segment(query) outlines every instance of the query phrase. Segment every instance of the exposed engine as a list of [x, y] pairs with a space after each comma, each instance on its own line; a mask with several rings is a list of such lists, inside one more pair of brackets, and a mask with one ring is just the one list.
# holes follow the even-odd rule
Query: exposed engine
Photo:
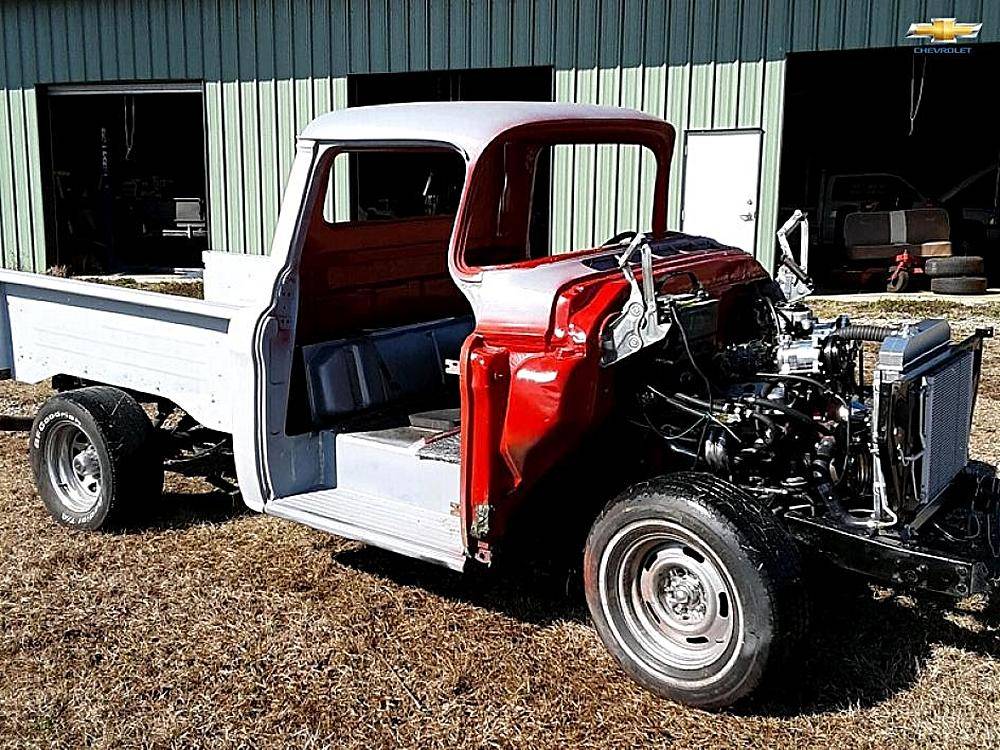
[[[628, 367], [629, 389], [637, 398], [633, 422], [656, 435], [672, 462], [711, 471], [759, 495], [767, 495], [777, 510], [795, 510], [845, 526], [878, 529], [897, 528], [913, 534], [937, 511], [956, 477], [966, 469], [972, 409], [978, 382], [983, 331], [958, 344], [952, 342], [950, 327], [945, 320], [927, 320], [897, 327], [855, 325], [845, 316], [822, 322], [802, 303], [786, 303], [770, 285], [725, 302], [725, 325], [720, 325], [720, 302], [701, 292], [667, 297], [663, 306], [669, 333]], [[866, 375], [866, 359], [874, 356], [870, 381]]]

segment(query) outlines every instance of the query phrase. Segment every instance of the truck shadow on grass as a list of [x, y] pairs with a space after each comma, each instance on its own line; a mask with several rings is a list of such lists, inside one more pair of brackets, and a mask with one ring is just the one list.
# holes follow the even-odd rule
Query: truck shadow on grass
[[252, 513], [243, 502], [236, 484], [235, 471], [228, 456], [173, 468], [167, 473], [164, 493], [153, 508], [126, 528], [137, 532], [175, 530], [201, 525], [221, 524]]
[[[912, 596], [869, 587], [865, 582], [845, 575], [827, 583], [814, 597], [812, 624], [796, 657], [775, 680], [770, 691], [729, 711], [744, 716], [789, 718], [874, 706], [914, 686], [939, 645], [990, 659], [1000, 658], [1000, 606], [979, 613], [956, 609], [952, 602], [922, 595]], [[558, 621], [589, 622], [579, 571], [551, 565], [553, 561], [509, 560], [495, 569], [460, 575], [370, 547], [360, 547], [334, 553], [335, 562], [362, 572], [386, 578], [399, 585], [419, 587], [441, 597], [474, 605], [524, 622], [541, 626]]]
[[165, 492], [159, 502], [142, 518], [135, 521], [127, 526], [126, 531], [137, 532], [179, 530], [195, 526], [221, 524], [252, 514], [239, 497], [221, 490], [176, 492]]

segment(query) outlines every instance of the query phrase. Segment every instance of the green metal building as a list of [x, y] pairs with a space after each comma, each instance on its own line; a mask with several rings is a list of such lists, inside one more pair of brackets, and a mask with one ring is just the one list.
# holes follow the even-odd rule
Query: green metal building
[[[204, 168], [208, 248], [230, 252], [266, 254], [298, 133], [316, 114], [350, 105], [356, 80], [363, 95], [368, 74], [525, 69], [544, 72], [544, 89], [554, 100], [622, 105], [660, 115], [679, 129], [671, 181], [669, 220], [681, 227], [686, 133], [740, 130], [760, 133], [759, 186], [755, 201], [757, 255], [770, 263], [779, 207], [779, 181], [788, 55], [795, 53], [909, 46], [908, 25], [940, 16], [983, 22], [979, 42], [1000, 41], [1000, 3], [978, 1], [832, 0], [340, 0], [4, 0], [0, 8], [0, 254], [5, 267], [42, 272], [54, 264], [52, 242], [59, 230], [51, 205], [66, 191], [64, 174], [51, 163], [61, 143], [72, 143], [73, 117], [56, 123], [64, 95], [84, 94], [132, 96], [155, 92], [198, 94], [202, 141], [189, 146]], [[596, 182], [610, 188], [641, 175], [641, 160], [603, 151], [582, 150], [564, 164], [554, 164], [552, 233], [564, 243], [603, 239], [640, 207], [622, 190], [614, 201], [598, 201], [592, 210], [574, 210], [574, 193]], [[115, 126], [142, 133], [132, 102], [114, 113]], [[161, 127], [175, 116], [169, 104], [155, 117]]]

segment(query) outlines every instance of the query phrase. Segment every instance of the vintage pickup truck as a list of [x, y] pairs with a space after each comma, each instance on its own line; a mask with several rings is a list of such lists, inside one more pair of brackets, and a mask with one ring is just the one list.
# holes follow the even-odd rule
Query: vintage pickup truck
[[[33, 383], [51, 377], [61, 392], [40, 408], [29, 440], [39, 493], [57, 522], [86, 530], [110, 526], [152, 502], [175, 444], [167, 437], [199, 428], [231, 442], [241, 494], [249, 508], [459, 570], [493, 562], [530, 509], [561, 507], [549, 539], [582, 518], [590, 528], [582, 553], [586, 598], [599, 636], [626, 672], [653, 692], [697, 706], [724, 707], [749, 695], [777, 674], [805, 631], [807, 606], [805, 557], [818, 557], [881, 580], [958, 596], [992, 592], [997, 576], [998, 506], [993, 468], [969, 461], [969, 437], [986, 330], [955, 343], [946, 320], [930, 320], [884, 328], [818, 320], [801, 301], [790, 300], [753, 257], [708, 239], [667, 231], [666, 197], [675, 131], [661, 119], [613, 107], [495, 102], [391, 105], [334, 112], [316, 119], [300, 136], [269, 259], [256, 261], [239, 304], [186, 299], [9, 271], [0, 272], [0, 365], [8, 376]], [[555, 253], [547, 230], [554, 183], [574, 149], [619, 147], [644, 149], [649, 221], [593, 246]], [[864, 343], [877, 350], [870, 382], [865, 373]]]

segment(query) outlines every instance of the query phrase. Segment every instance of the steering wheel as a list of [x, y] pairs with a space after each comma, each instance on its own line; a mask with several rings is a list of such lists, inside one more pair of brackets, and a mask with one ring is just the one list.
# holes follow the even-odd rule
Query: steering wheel
[[626, 230], [615, 235], [602, 244], [601, 247], [607, 247], [624, 244], [631, 241], [636, 236], [637, 232], [632, 230]]

